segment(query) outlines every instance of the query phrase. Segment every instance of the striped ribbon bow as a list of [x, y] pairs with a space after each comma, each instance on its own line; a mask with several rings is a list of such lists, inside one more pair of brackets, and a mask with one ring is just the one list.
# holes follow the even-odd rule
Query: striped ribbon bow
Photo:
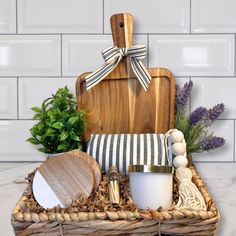
[[102, 55], [106, 63], [101, 67], [92, 73], [88, 75], [85, 77], [86, 83], [86, 89], [88, 90], [94, 86], [107, 76], [112, 70], [114, 70], [123, 57], [128, 56], [131, 58], [131, 65], [134, 72], [143, 87], [145, 91], [147, 90], [151, 80], [151, 76], [150, 75], [143, 64], [140, 60], [141, 59], [145, 58], [146, 54], [146, 46], [144, 45], [137, 45], [130, 48], [119, 48], [115, 46], [114, 47], [110, 47], [102, 51]]

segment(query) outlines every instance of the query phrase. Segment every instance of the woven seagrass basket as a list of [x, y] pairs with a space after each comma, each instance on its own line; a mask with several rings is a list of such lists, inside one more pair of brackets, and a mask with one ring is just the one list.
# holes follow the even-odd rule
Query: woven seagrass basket
[[[189, 167], [192, 172], [194, 182], [204, 197], [207, 207], [207, 211], [175, 210], [174, 208], [155, 211], [140, 211], [136, 209], [135, 211], [122, 210], [114, 211], [75, 211], [71, 212], [67, 209], [47, 210], [33, 210], [28, 206], [36, 203], [32, 196], [30, 186], [28, 187], [16, 206], [12, 213], [12, 224], [15, 234], [19, 236], [36, 235], [58, 236], [69, 235], [134, 235], [199, 235], [211, 236], [215, 235], [219, 217], [219, 213], [204, 183], [196, 170], [195, 166], [192, 163]], [[140, 133], [163, 133], [174, 127], [175, 78], [171, 72], [162, 68], [152, 68], [148, 70], [152, 77], [152, 88], [145, 95], [139, 87], [139, 83], [136, 83], [136, 79], [130, 76], [128, 63], [121, 63], [114, 73], [109, 75], [107, 79], [102, 81], [98, 86], [86, 92], [83, 78], [77, 81], [77, 99], [78, 107], [85, 109], [87, 111], [86, 121], [88, 136], [89, 138], [89, 131], [112, 134], [117, 133], [132, 133], [129, 131]], [[120, 48], [124, 47], [128, 48], [132, 46], [132, 24], [133, 20], [131, 15], [123, 13], [115, 15], [112, 18], [114, 44]], [[133, 123], [129, 124], [132, 117], [140, 117], [140, 108], [146, 109], [146, 107], [152, 108], [143, 114], [150, 114], [137, 122], [133, 118]], [[177, 196], [178, 188], [176, 183], [174, 190], [175, 202]], [[114, 112], [113, 107], [119, 107], [121, 112]], [[122, 25], [116, 24], [120, 22], [126, 23]], [[134, 91], [131, 97], [131, 87]], [[127, 95], [130, 99], [127, 103]], [[143, 95], [143, 101], [139, 100]], [[110, 101], [114, 101], [111, 106]], [[126, 26], [126, 30], [122, 29]]]
[[190, 165], [193, 176], [193, 181], [201, 192], [207, 205], [207, 211], [199, 211], [199, 212], [188, 210], [179, 211], [172, 209], [157, 211], [136, 212], [128, 211], [121, 211], [113, 212], [109, 211], [99, 212], [80, 212], [66, 213], [66, 211], [62, 209], [57, 212], [46, 211], [42, 212], [32, 212], [27, 206], [29, 199], [27, 196], [27, 190], [20, 199], [12, 213], [12, 225], [14, 229], [15, 235], [21, 236], [34, 235], [62, 236], [65, 235], [163, 235], [202, 235], [211, 236], [216, 235], [216, 230], [219, 217], [219, 213], [210, 195], [207, 190], [205, 185], [198, 173], [194, 165]]

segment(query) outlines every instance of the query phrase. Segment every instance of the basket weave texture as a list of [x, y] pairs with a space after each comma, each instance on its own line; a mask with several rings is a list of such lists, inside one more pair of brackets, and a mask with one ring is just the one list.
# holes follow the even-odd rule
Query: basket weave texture
[[30, 199], [24, 193], [12, 213], [12, 224], [15, 234], [20, 236], [35, 235], [61, 236], [66, 235], [159, 235], [163, 234], [180, 235], [204, 235], [211, 236], [216, 235], [216, 230], [219, 217], [219, 213], [213, 201], [197, 171], [194, 165], [190, 166], [193, 176], [193, 181], [201, 192], [207, 205], [207, 211], [199, 211], [199, 212], [188, 210], [178, 210], [172, 209], [157, 211], [140, 211], [136, 212], [128, 211], [119, 211], [113, 212], [109, 211], [101, 212], [81, 212], [65, 213], [65, 211], [53, 212], [49, 211], [39, 212], [39, 213], [30, 211], [27, 207], [27, 203]]

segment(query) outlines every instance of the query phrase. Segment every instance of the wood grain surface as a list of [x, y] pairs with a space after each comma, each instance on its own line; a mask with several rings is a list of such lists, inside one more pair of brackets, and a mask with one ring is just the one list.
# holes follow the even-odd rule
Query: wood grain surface
[[99, 165], [95, 159], [96, 158], [94, 158], [88, 154], [84, 152], [78, 150], [75, 150], [67, 152], [67, 154], [75, 156], [83, 159], [90, 167], [93, 173], [94, 177], [94, 191], [97, 190], [98, 187], [100, 183], [102, 176], [101, 170]]
[[[85, 84], [85, 76], [92, 72], [84, 73], [78, 78], [76, 86], [77, 101], [78, 109], [86, 109], [86, 114], [85, 119], [86, 125], [84, 135], [85, 140], [89, 139], [91, 133], [103, 133], [107, 134], [111, 133], [164, 133], [174, 126], [174, 111], [175, 89], [175, 78], [169, 70], [162, 68], [150, 68], [148, 71], [152, 77], [152, 81], [146, 93], [140, 83], [131, 70], [129, 58], [123, 58], [119, 65], [104, 79], [94, 87], [87, 91]], [[133, 19], [131, 15], [127, 14], [116, 14], [111, 17], [111, 26], [113, 35], [114, 45], [121, 47], [132, 47], [132, 37]]]
[[94, 176], [92, 171], [86, 161], [76, 156], [65, 154], [60, 155], [55, 157], [49, 158], [40, 166], [38, 170], [44, 178], [55, 194], [61, 202], [63, 206], [68, 207], [71, 203], [78, 195], [83, 194], [86, 196], [90, 195], [93, 189], [94, 183]]

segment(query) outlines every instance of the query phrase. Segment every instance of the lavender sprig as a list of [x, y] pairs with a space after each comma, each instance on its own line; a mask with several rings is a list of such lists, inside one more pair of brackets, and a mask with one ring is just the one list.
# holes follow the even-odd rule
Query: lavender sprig
[[204, 119], [208, 114], [208, 110], [204, 107], [201, 106], [201, 107], [196, 108], [189, 116], [188, 122], [190, 126], [191, 126], [195, 125], [201, 121], [205, 120]]
[[208, 114], [205, 120], [205, 126], [211, 126], [219, 117], [224, 111], [225, 109], [225, 105], [222, 103], [215, 105], [214, 107], [208, 110]]
[[183, 88], [178, 87], [180, 86], [176, 86], [176, 94], [175, 101], [176, 109], [182, 108], [186, 108], [185, 107], [190, 96], [191, 90], [192, 92], [193, 82], [191, 81], [186, 83], [185, 83], [183, 87]]
[[225, 143], [225, 139], [221, 137], [218, 137], [215, 136], [211, 137], [201, 141], [200, 143], [201, 149], [205, 151], [209, 151], [209, 150], [218, 148], [224, 145]]
[[224, 111], [225, 107], [223, 103], [218, 104], [212, 108], [208, 109], [202, 106], [197, 108], [188, 116], [186, 116], [186, 106], [192, 90], [193, 84], [191, 81], [189, 83], [185, 83], [183, 87], [181, 87], [178, 85], [176, 86], [175, 119], [175, 128], [181, 130], [184, 134], [187, 146], [187, 152], [190, 153], [207, 151], [221, 147], [225, 144], [224, 138], [220, 137], [213, 136], [212, 134], [209, 134], [207, 128], [214, 123]]

